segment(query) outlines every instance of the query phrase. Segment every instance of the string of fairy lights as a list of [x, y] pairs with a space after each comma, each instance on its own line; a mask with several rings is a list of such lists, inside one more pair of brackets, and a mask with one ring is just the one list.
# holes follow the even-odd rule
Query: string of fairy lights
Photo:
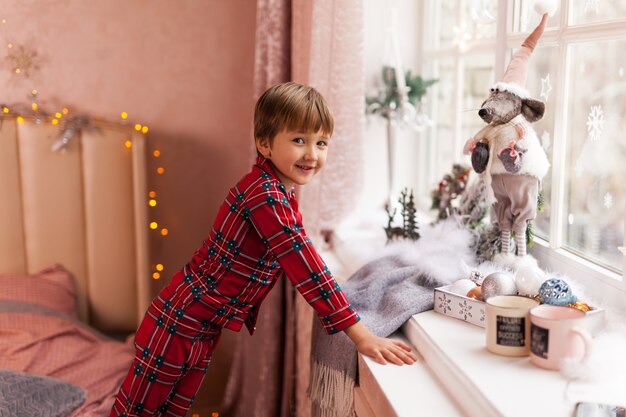
[[[66, 107], [50, 113], [43, 111], [38, 101], [39, 94], [38, 90], [33, 89], [30, 94], [30, 105], [12, 105], [10, 109], [9, 105], [0, 105], [1, 113], [6, 116], [15, 116], [17, 123], [24, 123], [27, 117], [32, 117], [34, 122], [38, 124], [49, 123], [60, 128], [59, 146], [53, 145], [53, 150], [59, 150], [64, 151], [65, 146], [80, 129], [91, 123], [91, 119], [85, 119], [86, 115], [78, 115], [73, 120], [70, 110]], [[169, 235], [169, 229], [156, 221], [154, 213], [150, 213], [148, 228], [162, 238]], [[151, 275], [154, 280], [160, 279], [165, 267], [163, 263], [157, 262], [151, 265]], [[147, 202], [149, 208], [155, 208], [157, 204], [157, 192], [153, 189], [148, 191]], [[138, 123], [134, 123], [134, 130], [145, 135], [149, 132], [149, 126]], [[152, 149], [151, 157], [158, 161], [163, 153], [158, 149]], [[129, 150], [133, 147], [132, 137], [123, 141], [123, 146]], [[155, 171], [157, 175], [163, 175], [166, 169], [158, 162]], [[121, 112], [122, 124], [129, 124], [127, 112]]]

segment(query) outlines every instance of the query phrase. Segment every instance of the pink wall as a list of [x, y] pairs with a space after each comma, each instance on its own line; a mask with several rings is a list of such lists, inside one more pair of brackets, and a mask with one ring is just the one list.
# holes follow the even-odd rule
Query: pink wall
[[[42, 107], [54, 110], [65, 105], [75, 112], [82, 111], [112, 120], [120, 120], [121, 111], [128, 111], [129, 119], [150, 126], [150, 148], [159, 148], [163, 154], [158, 160], [151, 157], [151, 168], [163, 164], [167, 173], [159, 177], [152, 171], [149, 176], [150, 186], [158, 192], [158, 204], [150, 213], [171, 231], [168, 237], [155, 239], [154, 256], [171, 272], [185, 262], [210, 228], [211, 221], [226, 190], [247, 168], [253, 106], [252, 92], [255, 4], [247, 0], [190, 0], [177, 2], [161, 0], [111, 0], [104, 2], [87, 2], [79, 0], [44, 1], [1, 0], [0, 19], [7, 19], [0, 29], [0, 102], [26, 101], [32, 88], [38, 89]], [[13, 42], [15, 51], [20, 44], [37, 51], [39, 69], [28, 78], [13, 74], [6, 58], [6, 41]]]
[[[153, 232], [152, 243], [153, 259], [165, 265], [164, 278], [154, 284], [156, 289], [167, 282], [171, 274], [186, 262], [208, 232], [218, 207], [229, 187], [248, 170], [253, 107], [252, 95], [254, 52], [255, 2], [247, 0], [117, 0], [97, 1], [69, 0], [0, 0], [0, 31], [0, 103], [25, 102], [32, 88], [38, 89], [42, 107], [55, 110], [67, 105], [73, 112], [86, 112], [110, 120], [120, 120], [121, 111], [129, 112], [129, 119], [150, 126], [149, 149], [161, 149], [161, 158], [150, 158], [149, 188], [156, 190], [158, 205], [149, 212], [171, 232], [166, 238]], [[39, 69], [32, 72], [29, 78], [13, 74], [6, 56], [21, 45], [36, 52]], [[161, 163], [166, 169], [165, 175], [157, 175], [153, 170]], [[15, 44], [12, 50], [7, 49], [7, 42]]]

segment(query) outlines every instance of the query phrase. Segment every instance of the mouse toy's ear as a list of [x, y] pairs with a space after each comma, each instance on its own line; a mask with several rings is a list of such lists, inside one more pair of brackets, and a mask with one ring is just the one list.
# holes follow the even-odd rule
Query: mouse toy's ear
[[528, 98], [522, 100], [522, 107], [521, 112], [522, 114], [528, 122], [534, 122], [539, 120], [543, 117], [545, 110], [545, 105], [542, 101]]

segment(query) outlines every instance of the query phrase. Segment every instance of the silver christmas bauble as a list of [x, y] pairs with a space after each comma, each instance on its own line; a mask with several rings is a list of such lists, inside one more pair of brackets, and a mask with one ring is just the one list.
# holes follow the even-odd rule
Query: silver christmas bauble
[[501, 295], [517, 295], [517, 289], [514, 278], [510, 273], [504, 272], [495, 272], [487, 276], [486, 276], [482, 283], [482, 291], [483, 299], [486, 300], [492, 296]]

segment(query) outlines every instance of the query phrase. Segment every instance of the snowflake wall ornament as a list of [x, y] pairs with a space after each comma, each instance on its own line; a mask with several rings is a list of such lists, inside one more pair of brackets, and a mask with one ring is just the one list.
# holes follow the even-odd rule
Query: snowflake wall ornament
[[546, 77], [541, 79], [541, 90], [540, 97], [544, 98], [547, 103], [549, 95], [549, 94], [552, 89], [552, 87], [550, 83], [550, 74], [547, 74]]
[[34, 49], [30, 49], [21, 45], [18, 47], [13, 47], [4, 59], [9, 63], [9, 67], [12, 73], [18, 75], [22, 75], [27, 78], [40, 69], [38, 52]]
[[597, 141], [600, 139], [604, 126], [605, 121], [604, 114], [601, 104], [596, 106], [592, 106], [589, 113], [586, 125], [588, 130], [589, 135], [588, 137], [590, 141]]

